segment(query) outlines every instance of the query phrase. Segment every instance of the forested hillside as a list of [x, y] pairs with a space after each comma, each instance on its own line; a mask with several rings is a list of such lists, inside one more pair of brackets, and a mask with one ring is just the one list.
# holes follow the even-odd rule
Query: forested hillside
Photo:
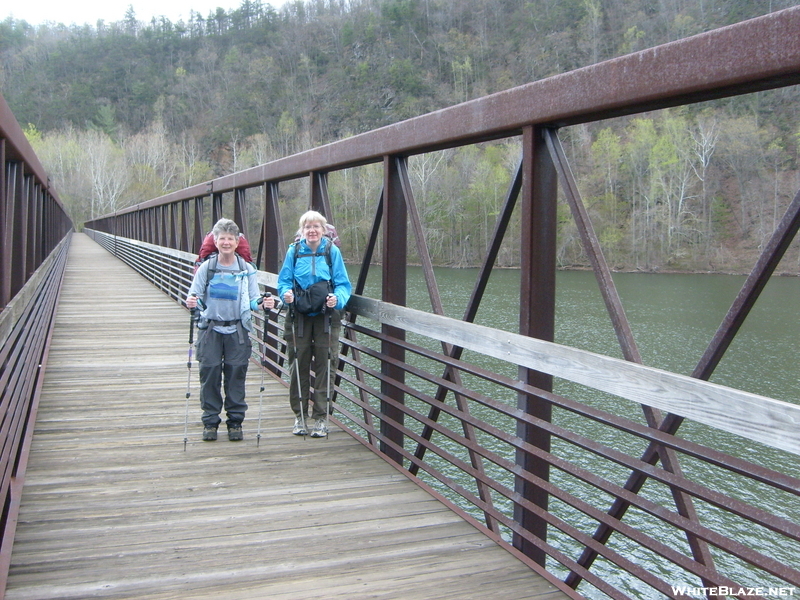
[[[10, 19], [0, 23], [0, 90], [30, 138], [76, 222], [230, 172], [457, 103], [798, 4], [787, 0], [297, 0], [277, 10], [258, 1], [243, 0], [240, 6], [176, 23], [163, 18], [143, 22], [130, 10], [117, 22], [68, 27], [52, 24], [37, 27]], [[800, 128], [797, 87], [566, 129], [560, 133], [610, 263], [618, 269], [746, 271], [800, 185], [798, 147]], [[430, 245], [439, 264], [469, 266], [480, 258], [519, 153], [515, 140], [411, 158], [410, 168]], [[359, 252], [380, 187], [380, 175], [368, 168], [332, 175], [331, 186], [346, 254]], [[586, 265], [566, 206], [560, 228], [559, 259], [564, 267]], [[780, 271], [800, 272], [800, 248], [794, 246]], [[502, 266], [515, 266], [510, 249], [499, 257]]]

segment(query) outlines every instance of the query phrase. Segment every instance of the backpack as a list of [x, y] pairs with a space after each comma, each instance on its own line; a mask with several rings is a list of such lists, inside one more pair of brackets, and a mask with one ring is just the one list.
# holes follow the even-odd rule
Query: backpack
[[[198, 257], [194, 265], [194, 273], [196, 273], [199, 265], [213, 255], [218, 253], [214, 239], [213, 232], [209, 232], [205, 237], [198, 253]], [[239, 234], [239, 244], [236, 250], [236, 254], [240, 256], [248, 263], [253, 263], [250, 246], [244, 235]]]

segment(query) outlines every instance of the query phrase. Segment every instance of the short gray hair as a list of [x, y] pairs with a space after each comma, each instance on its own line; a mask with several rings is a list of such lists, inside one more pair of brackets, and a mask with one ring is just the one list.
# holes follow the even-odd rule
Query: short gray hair
[[240, 231], [239, 227], [233, 220], [222, 218], [213, 226], [212, 233], [216, 241], [221, 234], [230, 234], [237, 238], [239, 237]]
[[299, 222], [300, 232], [306, 224], [312, 222], [316, 222], [320, 223], [325, 230], [327, 223], [326, 218], [320, 213], [316, 211], [310, 210], [305, 213], [300, 217]]

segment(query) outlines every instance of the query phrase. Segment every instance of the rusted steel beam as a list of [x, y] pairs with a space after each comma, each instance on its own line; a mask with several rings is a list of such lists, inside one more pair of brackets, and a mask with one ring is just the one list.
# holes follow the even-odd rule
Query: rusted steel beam
[[325, 171], [321, 172], [311, 172], [309, 179], [310, 188], [309, 203], [309, 208], [323, 214], [327, 220], [333, 222], [333, 218], [328, 191], [328, 173]]
[[225, 216], [223, 212], [223, 192], [216, 189], [215, 185], [215, 190], [212, 195], [212, 199], [211, 214], [212, 215], [211, 224], [212, 228], [217, 221]]
[[[283, 236], [278, 202], [279, 190], [277, 183], [268, 183], [263, 186], [264, 204], [264, 210], [258, 244], [258, 251], [255, 259], [257, 268], [273, 273], [277, 273], [281, 267], [282, 259]], [[262, 368], [266, 368], [280, 379], [282, 375], [281, 367], [284, 359], [276, 351], [279, 345], [278, 314], [273, 311], [267, 311], [263, 324], [265, 331], [262, 344], [263, 352]], [[269, 344], [268, 339], [276, 340]]]
[[161, 214], [160, 207], [157, 206], [147, 210], [148, 218], [147, 217], [148, 227], [148, 242], [157, 245], [161, 245], [159, 241], [160, 238], [159, 233], [159, 219]]
[[180, 221], [180, 239], [178, 249], [185, 252], [191, 252], [191, 221], [190, 216], [191, 200], [185, 200], [181, 202]]
[[9, 198], [7, 183], [6, 142], [5, 138], [0, 138], [0, 234], [2, 238], [0, 242], [0, 312], [6, 307], [11, 298], [10, 283], [12, 237], [7, 230], [9, 215], [9, 211], [14, 209]]
[[175, 249], [179, 249], [181, 243], [180, 236], [181, 214], [182, 202], [170, 204], [168, 228], [169, 247]]
[[[556, 211], [557, 176], [544, 140], [542, 127], [526, 127], [523, 132], [523, 172], [520, 243], [520, 301], [519, 334], [549, 341], [554, 341], [555, 321], [556, 245], [557, 218]], [[552, 413], [551, 404], [529, 394], [518, 394], [518, 407], [524, 412], [549, 423]], [[535, 536], [547, 540], [547, 523], [532, 512], [515, 503], [515, 520]], [[516, 434], [531, 445], [550, 452], [550, 434], [543, 429], [518, 421]], [[546, 481], [549, 477], [549, 463], [529, 453], [517, 450], [516, 461], [524, 470]], [[523, 478], [517, 478], [516, 490], [521, 496], [547, 511], [549, 493]], [[552, 376], [520, 367], [519, 377], [523, 381], [543, 390], [552, 391]], [[515, 535], [514, 546], [540, 564], [544, 564], [546, 558], [539, 549], [520, 536]]]
[[153, 218], [153, 243], [160, 246], [168, 246], [167, 236], [166, 235], [168, 223], [168, 209], [172, 204], [152, 208]]
[[137, 239], [147, 242], [151, 242], [149, 222], [149, 212], [148, 208], [143, 210], [139, 211], [138, 215], [137, 224], [139, 237]]
[[171, 205], [162, 207], [159, 213], [160, 219], [159, 234], [158, 238], [159, 240], [158, 245], [170, 247], [175, 247], [170, 237], [170, 233], [174, 222], [172, 210], [177, 204], [169, 204]]
[[29, 210], [27, 224], [27, 229], [31, 232], [38, 232], [38, 235], [29, 235], [27, 240], [26, 255], [26, 264], [25, 279], [27, 281], [41, 262], [40, 258], [41, 254], [38, 249], [42, 241], [42, 229], [39, 227], [41, 223], [41, 214], [42, 201], [41, 186], [35, 182], [33, 177], [30, 176], [26, 178], [27, 193], [29, 200]]
[[279, 273], [284, 255], [283, 234], [279, 206], [279, 187], [277, 183], [267, 183], [264, 187], [265, 210], [262, 221], [262, 227], [257, 258], [257, 265], [267, 271], [273, 273]]
[[143, 211], [143, 229], [144, 241], [155, 244], [155, 214], [158, 207], [152, 207]]
[[199, 253], [205, 233], [203, 223], [203, 197], [194, 197], [194, 211], [193, 234], [193, 248], [192, 252]]
[[17, 162], [15, 166], [13, 183], [14, 189], [10, 199], [15, 206], [11, 223], [13, 234], [9, 235], [8, 242], [12, 244], [12, 252], [13, 260], [11, 274], [11, 294], [12, 298], [23, 287], [27, 279], [25, 274], [27, 269], [25, 251], [27, 244], [28, 235], [27, 218], [29, 206], [29, 198], [26, 192], [25, 162]]
[[559, 139], [554, 129], [545, 129], [544, 133], [548, 149], [558, 172], [561, 184], [586, 253], [592, 267], [624, 357], [627, 360], [641, 364], [642, 360], [620, 298], [589, 216], [586, 210]]
[[[407, 209], [404, 197], [400, 171], [404, 158], [389, 156], [384, 158], [384, 180], [383, 211], [384, 217], [382, 284], [382, 300], [401, 306], [406, 306], [407, 284]], [[381, 421], [381, 434], [402, 448], [403, 434], [392, 422], [403, 424], [403, 413], [387, 402], [381, 400], [381, 410], [387, 418]], [[381, 365], [382, 373], [400, 382], [405, 380], [404, 370], [384, 360]], [[404, 396], [401, 390], [383, 381], [381, 387], [382, 394], [402, 404]], [[403, 456], [390, 444], [381, 442], [381, 449], [389, 459], [402, 464]], [[384, 350], [385, 354], [401, 362], [404, 360], [404, 351], [395, 345], [386, 344]], [[389, 325], [382, 325], [382, 331], [393, 338], [405, 339], [405, 331]]]
[[233, 219], [239, 227], [242, 234], [249, 239], [248, 223], [246, 217], [246, 188], [236, 188], [234, 191], [234, 210]]

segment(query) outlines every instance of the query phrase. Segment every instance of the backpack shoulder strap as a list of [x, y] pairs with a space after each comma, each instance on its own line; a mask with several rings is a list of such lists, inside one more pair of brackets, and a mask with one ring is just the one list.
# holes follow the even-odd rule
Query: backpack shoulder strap
[[206, 274], [206, 282], [203, 297], [205, 297], [209, 285], [215, 274], [217, 270], [217, 266], [218, 254], [213, 252], [208, 258], [208, 266]]
[[332, 247], [334, 243], [332, 239], [328, 239], [325, 247], [324, 254], [327, 263], [330, 271], [331, 277], [333, 277], [333, 271], [331, 253]]
[[210, 256], [209, 261], [209, 265], [207, 273], [211, 276], [206, 278], [209, 282], [213, 277], [217, 270], [218, 262], [218, 255], [215, 253]]
[[293, 242], [290, 246], [293, 250], [293, 272], [296, 267], [299, 251], [299, 247], [300, 241], [295, 241], [297, 242]]
[[[320, 256], [320, 252], [316, 251], [312, 253], [299, 253], [299, 241], [298, 241], [291, 244], [290, 246], [294, 248], [293, 265], [293, 271], [296, 266], [298, 257], [304, 257], [308, 256], [311, 257]], [[332, 278], [333, 276], [333, 271], [331, 253], [331, 248], [333, 243], [329, 238], [321, 255], [325, 257]]]

